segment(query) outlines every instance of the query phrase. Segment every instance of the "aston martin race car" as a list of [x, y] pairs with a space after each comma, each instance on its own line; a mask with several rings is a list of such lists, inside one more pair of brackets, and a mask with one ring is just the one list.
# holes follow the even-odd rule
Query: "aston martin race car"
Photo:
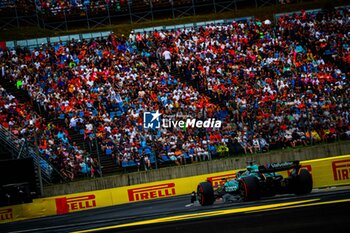
[[[259, 165], [251, 163], [247, 166], [245, 170], [242, 170], [236, 173], [236, 177], [229, 180], [224, 180], [223, 184], [220, 184], [213, 187], [211, 182], [207, 181], [198, 184], [196, 193], [198, 202], [203, 206], [207, 205], [211, 205], [218, 199], [222, 198], [223, 202], [236, 200], [245, 201], [249, 201], [256, 200], [262, 197], [274, 196], [278, 194], [290, 194], [303, 195], [311, 192], [313, 187], [313, 182], [312, 177], [308, 170], [301, 168], [299, 161], [291, 161], [289, 162], [275, 163], [264, 165]], [[280, 174], [276, 173], [281, 171], [290, 171], [288, 177], [284, 177]]]

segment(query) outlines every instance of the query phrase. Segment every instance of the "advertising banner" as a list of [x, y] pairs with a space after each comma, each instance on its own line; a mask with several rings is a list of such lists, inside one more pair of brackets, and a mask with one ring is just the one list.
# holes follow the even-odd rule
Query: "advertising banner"
[[[237, 172], [242, 169], [195, 176], [175, 179], [130, 186], [74, 194], [40, 199], [34, 199], [33, 203], [10, 206], [0, 208], [0, 223], [4, 223], [58, 214], [57, 215], [97, 208], [134, 202], [150, 200], [188, 194], [196, 190], [198, 183], [206, 180], [211, 182], [214, 186], [224, 182], [224, 179], [230, 179], [235, 178]], [[313, 180], [313, 188], [318, 188], [350, 184], [350, 155], [305, 161], [301, 162], [302, 167], [308, 170], [312, 174]], [[288, 176], [291, 171], [284, 171], [278, 173], [284, 176]]]

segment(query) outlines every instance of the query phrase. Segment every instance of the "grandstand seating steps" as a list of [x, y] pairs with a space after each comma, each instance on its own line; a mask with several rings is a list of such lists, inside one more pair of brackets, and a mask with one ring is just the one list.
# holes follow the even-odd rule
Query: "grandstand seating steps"
[[[79, 147], [81, 149], [89, 152], [91, 156], [97, 158], [97, 150], [96, 146], [90, 147], [88, 141], [84, 140], [84, 136], [81, 131], [76, 131], [67, 127], [66, 127], [69, 134], [69, 138], [71, 143], [75, 142]], [[102, 169], [102, 174], [106, 174], [118, 172], [122, 170], [122, 167], [117, 167], [115, 162], [111, 156], [105, 155], [105, 152], [102, 152], [100, 148], [99, 149], [100, 161]], [[30, 101], [30, 97], [26, 94], [25, 90], [17, 89], [15, 85], [5, 80], [1, 80], [0, 83], [8, 92], [12, 94], [18, 99], [20, 103], [27, 103]], [[56, 119], [50, 116], [41, 109], [35, 108], [36, 111], [41, 115], [45, 115], [48, 121], [56, 125], [61, 126], [65, 126], [64, 118], [65, 119], [64, 114], [60, 114]], [[116, 117], [120, 117], [123, 112], [119, 110], [113, 113]], [[92, 151], [89, 150], [92, 149]]]
[[[25, 91], [21, 89], [17, 89], [17, 88], [14, 84], [9, 82], [8, 80], [0, 79], [0, 84], [10, 93], [15, 96], [19, 103], [26, 104], [30, 104], [31, 99]], [[88, 151], [92, 157], [97, 157], [97, 151], [96, 146], [91, 149], [93, 149], [91, 152], [88, 143], [80, 133], [74, 130], [67, 127], [68, 129], [70, 140], [71, 143], [76, 142], [79, 147], [84, 150]], [[101, 165], [103, 169], [102, 173], [113, 173], [121, 169], [116, 167], [114, 162], [112, 158], [104, 155], [103, 153], [100, 153], [101, 160], [100, 158]], [[65, 125], [63, 116], [62, 115], [55, 119], [50, 116], [46, 113], [41, 112], [43, 111], [38, 112], [38, 108], [34, 108], [39, 114], [46, 117], [48, 121], [57, 125], [63, 126]], [[36, 107], [38, 106], [33, 106]]]
[[[97, 158], [98, 156], [97, 149], [96, 145], [90, 147], [88, 141], [84, 139], [84, 135], [83, 130], [81, 131], [77, 131], [73, 129], [71, 129], [67, 127], [67, 129], [69, 133], [71, 143], [75, 142], [79, 147], [79, 148], [88, 152], [92, 157]], [[100, 165], [101, 163], [102, 170], [102, 174], [114, 173], [115, 172], [119, 171], [118, 167], [116, 167], [112, 157], [105, 155], [101, 150], [99, 146]], [[60, 125], [65, 124], [63, 119], [59, 119], [61, 118], [59, 116], [56, 120], [52, 120], [53, 123], [60, 124]], [[96, 142], [91, 142], [94, 143]]]

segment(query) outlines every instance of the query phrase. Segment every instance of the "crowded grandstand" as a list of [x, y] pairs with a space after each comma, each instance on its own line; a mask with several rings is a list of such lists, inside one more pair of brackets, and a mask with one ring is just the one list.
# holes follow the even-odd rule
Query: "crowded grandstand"
[[[199, 26], [144, 31], [135, 29], [128, 35], [121, 35], [111, 32], [109, 36], [43, 43], [33, 48], [17, 46], [1, 48], [0, 53], [1, 81], [0, 96], [0, 127], [14, 138], [13, 142], [19, 150], [24, 142], [36, 149], [39, 155], [68, 181], [72, 181], [79, 177], [93, 177], [101, 175], [108, 166], [110, 172], [125, 171], [132, 168], [137, 171], [153, 169], [163, 166], [178, 166], [232, 156], [265, 153], [274, 150], [285, 150], [350, 139], [349, 108], [350, 22], [350, 7], [343, 7], [327, 11], [301, 12], [280, 15], [275, 22], [265, 19], [252, 18], [226, 23], [210, 23]], [[74, 13], [84, 9], [105, 10], [105, 3], [111, 8], [122, 10], [127, 7], [127, 1], [54, 1], [34, 0], [35, 11], [56, 15], [64, 8]], [[144, 116], [145, 112], [158, 112], [163, 115], [171, 115], [178, 119], [187, 116], [198, 119], [216, 119], [222, 122], [221, 128], [174, 127], [151, 129], [144, 128]]]

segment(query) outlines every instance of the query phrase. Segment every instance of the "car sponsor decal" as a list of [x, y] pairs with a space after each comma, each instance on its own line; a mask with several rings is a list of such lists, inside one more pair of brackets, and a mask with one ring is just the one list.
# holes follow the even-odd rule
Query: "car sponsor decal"
[[226, 174], [217, 176], [212, 176], [207, 178], [207, 181], [212, 183], [213, 186], [223, 185], [226, 181], [227, 180], [233, 179], [237, 177], [235, 176], [237, 175], [230, 173]]

